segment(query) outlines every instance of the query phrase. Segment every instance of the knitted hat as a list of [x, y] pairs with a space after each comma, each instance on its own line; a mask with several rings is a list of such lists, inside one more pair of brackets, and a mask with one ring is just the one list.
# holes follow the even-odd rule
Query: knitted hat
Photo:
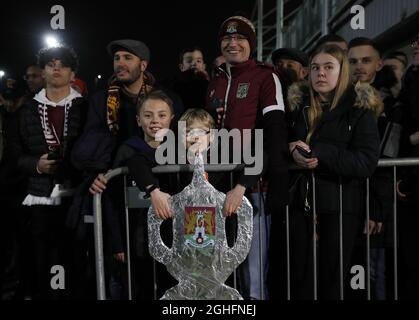
[[246, 18], [242, 16], [232, 16], [225, 20], [222, 24], [220, 28], [218, 37], [220, 43], [223, 36], [231, 34], [240, 34], [246, 37], [249, 43], [251, 52], [255, 51], [256, 45], [256, 35], [255, 28], [251, 21]]

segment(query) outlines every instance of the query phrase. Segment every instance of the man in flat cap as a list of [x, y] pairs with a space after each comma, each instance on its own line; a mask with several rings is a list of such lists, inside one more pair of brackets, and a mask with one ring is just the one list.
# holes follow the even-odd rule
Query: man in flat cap
[[[150, 51], [146, 44], [140, 41], [129, 39], [111, 41], [107, 46], [107, 52], [113, 59], [113, 67], [114, 73], [109, 82], [109, 86], [105, 91], [100, 91], [93, 96], [90, 102], [87, 121], [83, 134], [77, 142], [72, 155], [73, 163], [86, 173], [86, 178], [75, 199], [72, 213], [68, 216], [75, 229], [82, 211], [91, 212], [91, 198], [88, 193], [94, 194], [108, 190], [103, 196], [103, 207], [104, 223], [108, 232], [107, 236], [111, 245], [111, 251], [115, 259], [124, 263], [126, 259], [123, 237], [123, 233], [120, 229], [121, 225], [119, 218], [119, 208], [123, 208], [123, 200], [120, 196], [123, 192], [122, 186], [116, 181], [107, 186], [107, 179], [103, 176], [110, 168], [120, 165], [115, 163], [115, 158], [118, 148], [131, 137], [138, 135], [137, 112], [137, 104], [138, 100], [157, 88], [154, 77], [147, 69], [150, 59]], [[166, 92], [174, 102], [175, 113], [179, 114], [183, 107], [179, 97], [170, 93]], [[85, 209], [81, 208], [81, 204], [86, 205]]]
[[[150, 59], [150, 50], [143, 42], [130, 39], [111, 41], [107, 47], [108, 54], [113, 58], [113, 65], [114, 73], [110, 80], [110, 84], [107, 90], [99, 92], [93, 96], [90, 105], [87, 123], [82, 137], [78, 142], [73, 153], [73, 161], [81, 169], [95, 172], [97, 176], [90, 188], [90, 193], [102, 192], [105, 188], [106, 181], [101, 173], [107, 171], [110, 167], [118, 147], [129, 138], [138, 134], [138, 127], [136, 118], [137, 112], [137, 101], [158, 87], [152, 74], [147, 69]], [[174, 102], [175, 113], [179, 114], [183, 108], [178, 96], [164, 90]]]
[[138, 98], [144, 96], [153, 89], [155, 81], [153, 76], [146, 70], [150, 59], [150, 52], [148, 48], [143, 42], [129, 39], [111, 41], [107, 47], [107, 52], [113, 59], [113, 65], [114, 73], [110, 80], [110, 84], [107, 90], [96, 93], [91, 100], [89, 108], [88, 120], [83, 135], [77, 144], [73, 153], [73, 162], [81, 169], [94, 173], [97, 177], [89, 190], [93, 193], [104, 190], [105, 181], [101, 173], [107, 171], [111, 166], [116, 149], [125, 141], [132, 136], [137, 134], [138, 128], [136, 121], [136, 105]]
[[289, 117], [293, 114], [289, 112], [288, 103], [289, 96], [288, 93], [290, 87], [301, 87], [305, 85], [305, 80], [308, 74], [308, 56], [303, 52], [294, 48], [280, 48], [273, 51], [271, 58], [273, 65], [274, 63], [275, 70], [281, 82], [283, 91], [286, 114], [286, 119], [288, 123], [293, 120]]
[[303, 52], [293, 48], [281, 48], [276, 50], [272, 54], [272, 62], [277, 70], [278, 70], [280, 74], [286, 73], [291, 83], [298, 81], [303, 81], [308, 74], [308, 56]]
[[[264, 145], [255, 145], [256, 150], [243, 143], [242, 152], [246, 147], [253, 149], [253, 154], [263, 155], [263, 171], [268, 179], [259, 185], [262, 174], [254, 175], [240, 174], [233, 189], [227, 193], [224, 205], [224, 211], [227, 216], [234, 214], [239, 206], [245, 193], [253, 204], [254, 210], [253, 227], [254, 231], [252, 245], [248, 257], [241, 267], [241, 294], [248, 299], [260, 299], [267, 298], [266, 284], [267, 252], [269, 238], [270, 218], [265, 214], [264, 210], [275, 211], [274, 215], [278, 215], [281, 207], [285, 206], [287, 199], [287, 134], [284, 116], [284, 105], [281, 84], [272, 66], [253, 60], [251, 56], [256, 47], [256, 35], [254, 26], [248, 19], [242, 16], [232, 16], [224, 21], [219, 30], [218, 39], [221, 52], [226, 62], [218, 67], [214, 78], [209, 85], [207, 103], [209, 109], [216, 109], [220, 127], [230, 130], [239, 129], [242, 133], [248, 128], [253, 134], [255, 129], [263, 129]], [[266, 209], [258, 208], [262, 195], [266, 190], [268, 182]], [[262, 250], [259, 250], [259, 221], [261, 221], [264, 232], [261, 236]], [[260, 265], [260, 252], [262, 256], [262, 269]], [[264, 281], [260, 282], [261, 270]], [[276, 196], [271, 196], [273, 190]]]
[[[147, 46], [141, 41], [126, 39], [113, 41], [107, 45], [107, 52], [113, 59], [113, 65], [114, 73], [109, 82], [109, 87], [104, 91], [100, 91], [93, 96], [90, 103], [88, 119], [82, 139], [79, 140], [73, 153], [73, 161], [83, 169], [94, 167], [99, 172], [106, 171], [109, 167], [112, 160], [112, 154], [120, 143], [136, 134], [138, 129], [136, 122], [136, 104], [138, 97], [146, 94], [152, 90], [154, 85], [154, 77], [146, 71], [150, 58], [150, 52]], [[97, 149], [96, 145], [103, 146], [103, 150], [98, 150], [94, 155], [92, 151]]]

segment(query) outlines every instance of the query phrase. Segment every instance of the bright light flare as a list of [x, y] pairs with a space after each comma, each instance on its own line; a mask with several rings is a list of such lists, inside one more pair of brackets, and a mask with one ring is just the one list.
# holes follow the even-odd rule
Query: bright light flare
[[45, 38], [45, 42], [48, 48], [52, 48], [59, 47], [61, 45], [57, 39], [56, 37], [52, 36], [46, 36]]

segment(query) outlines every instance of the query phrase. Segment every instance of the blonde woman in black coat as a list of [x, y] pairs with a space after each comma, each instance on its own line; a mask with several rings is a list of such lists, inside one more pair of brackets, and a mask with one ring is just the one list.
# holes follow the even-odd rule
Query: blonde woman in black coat
[[[290, 139], [289, 148], [293, 161], [301, 168], [314, 170], [316, 181], [316, 211], [318, 223], [318, 280], [319, 298], [324, 299], [340, 299], [339, 226], [339, 214], [340, 210], [339, 183], [343, 188], [343, 264], [344, 276], [348, 272], [349, 264], [356, 235], [362, 221], [365, 206], [365, 178], [372, 175], [377, 165], [379, 157], [379, 137], [376, 118], [382, 109], [382, 103], [374, 89], [366, 84], [358, 84], [354, 87], [350, 84], [349, 65], [346, 55], [338, 46], [326, 45], [316, 49], [310, 60], [309, 97], [309, 105], [304, 104], [300, 94], [292, 87], [289, 92], [289, 102], [294, 114], [290, 129]], [[291, 229], [293, 233], [291, 237], [291, 261], [293, 274], [292, 278], [295, 298], [308, 299], [313, 297], [312, 209], [311, 178], [310, 172], [298, 175], [296, 193], [292, 195], [291, 210]]]

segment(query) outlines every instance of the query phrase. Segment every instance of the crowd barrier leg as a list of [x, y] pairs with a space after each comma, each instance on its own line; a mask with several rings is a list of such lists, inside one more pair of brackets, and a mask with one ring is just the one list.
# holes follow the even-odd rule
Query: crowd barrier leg
[[98, 300], [106, 300], [106, 292], [104, 264], [103, 238], [103, 226], [102, 217], [101, 194], [97, 193], [94, 197], [93, 201], [94, 209], [94, 232], [95, 254], [96, 277], [97, 297]]
[[318, 293], [317, 272], [317, 241], [316, 237], [317, 233], [316, 218], [317, 213], [316, 206], [316, 181], [315, 176], [313, 171], [312, 173], [312, 181], [313, 195], [312, 193], [313, 199], [313, 214], [312, 218], [313, 230], [312, 240], [313, 248], [313, 300], [317, 300], [318, 298]]
[[265, 299], [265, 272], [265, 268], [263, 250], [264, 246], [263, 243], [263, 239], [264, 231], [262, 227], [267, 222], [265, 211], [265, 207], [262, 203], [262, 198], [263, 196], [261, 188], [261, 181], [258, 184], [258, 193], [259, 215], [258, 217], [259, 221], [259, 235], [258, 233], [259, 239], [259, 271], [260, 293], [260, 299], [263, 300]]
[[128, 280], [127, 278], [128, 290], [128, 299], [132, 301], [132, 284], [131, 263], [131, 257], [130, 236], [130, 227], [129, 210], [128, 206], [127, 187], [127, 178], [125, 174], [124, 176], [124, 196], [125, 212], [126, 234], [126, 250], [127, 258], [126, 256], [127, 262], [127, 274]]
[[291, 290], [290, 275], [291, 277], [290, 268], [290, 235], [289, 216], [289, 205], [287, 205], [286, 208], [286, 214], [285, 218], [286, 228], [286, 260], [287, 280], [287, 300], [289, 301], [291, 298]]
[[[236, 269], [234, 269], [233, 276], [233, 285], [234, 289], [237, 289], [237, 273]], [[234, 185], [233, 172], [231, 172], [230, 175], [230, 189], [232, 189]], [[236, 227], [234, 227], [233, 230], [234, 230], [233, 239], [236, 239], [236, 231], [235, 233]]]
[[366, 256], [367, 278], [367, 300], [371, 300], [371, 282], [370, 280], [371, 276], [370, 247], [370, 235], [369, 231], [370, 209], [370, 182], [369, 178], [367, 178], [366, 183], [366, 223], [365, 227], [367, 232], [366, 235]]
[[343, 253], [343, 188], [342, 183], [340, 180], [339, 187], [339, 285], [340, 293], [339, 291], [340, 300], [344, 300], [344, 273], [343, 268], [344, 270]]
[[397, 233], [397, 196], [396, 192], [397, 188], [397, 167], [393, 165], [393, 200], [394, 198], [393, 205], [393, 217], [394, 221], [393, 226], [393, 238], [394, 252], [393, 256], [394, 260], [394, 300], [398, 300], [398, 264], [397, 259], [398, 255], [397, 246], [398, 248]]

